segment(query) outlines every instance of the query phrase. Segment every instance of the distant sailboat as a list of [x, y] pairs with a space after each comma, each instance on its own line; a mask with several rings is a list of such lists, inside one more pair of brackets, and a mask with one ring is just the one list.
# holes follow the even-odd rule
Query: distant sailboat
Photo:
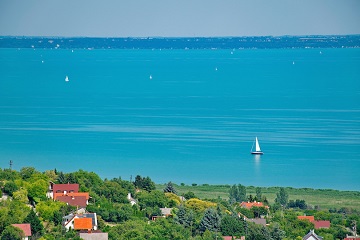
[[[259, 141], [258, 143], [258, 138], [256, 137], [252, 147], [251, 150], [251, 154], [258, 154], [262, 155], [263, 153], [260, 148]], [[255, 142], [255, 151], [253, 151], [254, 144]]]
[[69, 79], [67, 75], [65, 78], [65, 82], [69, 82]]
[[151, 74], [149, 77], [149, 78], [151, 81], [153, 77], [152, 76]]

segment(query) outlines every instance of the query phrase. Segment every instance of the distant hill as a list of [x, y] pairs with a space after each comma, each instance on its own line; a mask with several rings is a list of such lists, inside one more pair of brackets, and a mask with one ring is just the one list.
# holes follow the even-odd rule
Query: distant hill
[[360, 48], [360, 35], [335, 35], [333, 36], [287, 36], [239, 37], [204, 37], [164, 38], [160, 37], [148, 38], [93, 38], [75, 37], [71, 38], [51, 37], [20, 37], [6, 36], [0, 37], [0, 48], [24, 48], [61, 49], [254, 49], [268, 49], [291, 48]]

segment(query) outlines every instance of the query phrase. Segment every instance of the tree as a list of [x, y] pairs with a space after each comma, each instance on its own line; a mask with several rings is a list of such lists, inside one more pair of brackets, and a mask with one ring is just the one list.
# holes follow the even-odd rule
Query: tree
[[14, 192], [13, 193], [13, 199], [24, 203], [28, 203], [29, 202], [28, 197], [28, 191], [26, 189], [22, 188]]
[[184, 198], [188, 200], [192, 198], [196, 198], [195, 194], [192, 192], [190, 191], [186, 193], [183, 195]]
[[262, 192], [260, 187], [256, 187], [256, 199], [257, 201], [261, 201], [262, 197]]
[[203, 218], [202, 218], [200, 223], [199, 228], [201, 232], [205, 232], [207, 230], [214, 232], [216, 232], [220, 231], [220, 225], [221, 221], [220, 217], [217, 213], [215, 209], [211, 208], [208, 208], [205, 212]]
[[8, 194], [10, 195], [8, 196], [12, 196], [14, 192], [18, 190], [18, 188], [16, 184], [14, 184], [16, 183], [12, 181], [8, 181], [8, 183], [7, 181], [4, 187], [4, 190], [3, 191]]
[[22, 230], [19, 228], [15, 227], [11, 225], [8, 225], [4, 230], [1, 235], [1, 240], [21, 240], [23, 238], [24, 234], [23, 230]]
[[230, 202], [239, 202], [246, 201], [246, 187], [240, 184], [236, 185], [234, 185], [230, 188], [229, 193], [229, 198]]
[[143, 178], [139, 175], [138, 174], [135, 178], [134, 185], [136, 188], [142, 189], [147, 191], [151, 191], [156, 189], [155, 184], [150, 178], [150, 177]]
[[31, 229], [32, 235], [36, 235], [41, 236], [43, 232], [43, 226], [41, 222], [38, 217], [37, 217], [35, 212], [32, 209], [30, 212], [24, 220], [25, 223], [30, 223], [31, 227]]
[[277, 198], [276, 196], [275, 202], [281, 204], [282, 206], [286, 206], [286, 205], [288, 201], [288, 194], [285, 189], [285, 188], [282, 187], [277, 194]]
[[172, 193], [177, 194], [177, 192], [173, 185], [171, 181], [169, 182], [168, 182], [163, 191], [166, 193]]
[[243, 220], [235, 216], [226, 215], [221, 221], [221, 229], [222, 235], [227, 236], [241, 236], [245, 234], [245, 231], [244, 224]]

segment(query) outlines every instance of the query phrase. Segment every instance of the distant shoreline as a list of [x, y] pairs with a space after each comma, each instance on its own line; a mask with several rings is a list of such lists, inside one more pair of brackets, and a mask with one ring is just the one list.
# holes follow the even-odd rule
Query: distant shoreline
[[237, 37], [62, 37], [20, 36], [0, 36], [0, 48], [29, 48], [52, 49], [235, 49], [270, 49], [293, 48], [360, 48], [360, 33], [353, 35], [326, 35], [292, 36], [259, 36]]

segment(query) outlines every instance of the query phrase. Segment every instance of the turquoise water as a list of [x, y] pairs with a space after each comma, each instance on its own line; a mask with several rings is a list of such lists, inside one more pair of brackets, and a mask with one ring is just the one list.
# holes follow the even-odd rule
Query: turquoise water
[[[11, 159], [15, 170], [25, 166], [33, 166], [41, 170], [56, 169], [67, 172], [82, 169], [96, 172], [102, 177], [120, 177], [127, 179], [138, 174], [151, 177], [155, 182], [226, 184], [240, 183], [244, 185], [267, 186], [282, 186], [360, 190], [360, 49], [319, 49], [229, 50], [98, 50], [0, 49], [0, 168], [8, 167]], [[256, 135], [259, 139], [264, 156], [252, 156], [250, 150]], [[67, 74], [70, 82], [64, 81]]]

